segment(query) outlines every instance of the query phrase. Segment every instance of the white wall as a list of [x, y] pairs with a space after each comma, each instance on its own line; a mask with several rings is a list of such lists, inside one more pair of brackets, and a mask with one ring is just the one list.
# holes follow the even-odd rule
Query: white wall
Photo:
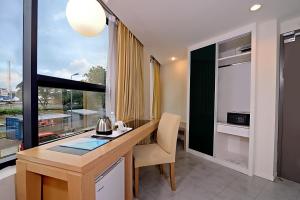
[[7, 200], [15, 200], [15, 176], [16, 170], [15, 166], [11, 166], [13, 167], [8, 167], [4, 169], [0, 170], [0, 199]]
[[255, 164], [254, 169], [255, 175], [273, 180], [275, 174], [274, 171], [276, 168], [276, 161], [275, 163], [277, 152], [277, 117], [278, 81], [278, 74], [279, 44], [278, 23], [276, 19], [257, 24], [257, 41], [256, 64], [256, 102], [255, 149]]
[[251, 84], [250, 86], [251, 80], [251, 63], [242, 63], [239, 64], [221, 68], [218, 69], [218, 97], [217, 95], [218, 109], [217, 107], [218, 114], [217, 118], [218, 122], [226, 122], [227, 118], [227, 112], [246, 112], [250, 113], [250, 96]]
[[186, 122], [186, 110], [187, 82], [187, 59], [183, 59], [164, 65], [162, 64], [160, 73], [161, 77], [161, 85], [162, 107], [162, 112], [168, 112], [180, 115], [182, 122]]
[[280, 23], [280, 33], [285, 33], [291, 31], [297, 30], [300, 29], [300, 16], [298, 17], [297, 17], [290, 19], [284, 21]]
[[256, 89], [256, 110], [257, 114], [256, 119], [256, 129], [255, 162], [255, 173], [256, 175], [270, 179], [277, 175], [277, 155], [278, 133], [278, 106], [279, 84], [279, 51], [280, 53], [279, 44], [279, 38], [280, 34], [300, 29], [300, 16], [283, 21], [279, 24], [276, 19], [264, 22], [258, 24], [257, 31], [257, 54]]

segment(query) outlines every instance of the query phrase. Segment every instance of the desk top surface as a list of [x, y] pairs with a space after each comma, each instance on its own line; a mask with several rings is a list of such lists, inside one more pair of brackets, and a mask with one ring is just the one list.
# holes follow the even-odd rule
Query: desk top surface
[[85, 133], [61, 140], [43, 145], [23, 151], [17, 153], [17, 159], [19, 159], [39, 164], [41, 164], [77, 172], [82, 172], [86, 170], [92, 166], [95, 160], [104, 159], [109, 159], [109, 156], [117, 152], [122, 152], [126, 153], [126, 151], [131, 149], [135, 145], [154, 131], [158, 126], [158, 121], [156, 120], [150, 121], [146, 123], [139, 120], [131, 122], [131, 126], [135, 127], [135, 129], [124, 135], [111, 141], [108, 143], [98, 148], [83, 155], [74, 155], [66, 153], [53, 151], [48, 149], [66, 142], [79, 138], [88, 137], [92, 135], [95, 131], [90, 131]]

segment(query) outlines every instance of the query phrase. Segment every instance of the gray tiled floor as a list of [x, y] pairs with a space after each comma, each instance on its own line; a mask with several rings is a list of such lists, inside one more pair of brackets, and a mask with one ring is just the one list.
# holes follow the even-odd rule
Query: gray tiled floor
[[177, 188], [176, 192], [172, 192], [167, 178], [160, 175], [158, 168], [154, 166], [150, 167], [145, 167], [141, 169], [140, 178], [140, 199], [145, 200], [300, 200], [300, 184], [285, 180], [276, 180], [274, 183], [261, 178], [255, 177], [249, 177], [235, 171], [208, 161], [194, 156], [183, 151], [179, 150], [177, 154], [176, 165], [176, 174]]

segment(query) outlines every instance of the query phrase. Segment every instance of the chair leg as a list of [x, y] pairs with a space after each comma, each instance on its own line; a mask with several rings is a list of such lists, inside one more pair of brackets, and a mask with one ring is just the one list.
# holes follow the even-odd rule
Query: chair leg
[[135, 176], [134, 174], [135, 182], [135, 197], [138, 198], [139, 194], [139, 168], [135, 168], [135, 174], [134, 172]]
[[160, 174], [163, 175], [165, 174], [164, 168], [164, 164], [160, 164], [159, 166], [160, 170]]
[[176, 187], [175, 172], [175, 163], [170, 163], [170, 177], [171, 187], [172, 191], [176, 191]]

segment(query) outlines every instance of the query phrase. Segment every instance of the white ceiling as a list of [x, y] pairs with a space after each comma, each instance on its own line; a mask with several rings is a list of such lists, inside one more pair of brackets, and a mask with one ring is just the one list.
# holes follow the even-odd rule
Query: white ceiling
[[[185, 57], [187, 47], [195, 43], [226, 32], [241, 26], [251, 23], [273, 18], [284, 19], [300, 13], [300, 0], [109, 0], [107, 4], [110, 9], [116, 14], [141, 41], [150, 52], [163, 64], [169, 62], [172, 56], [179, 58]], [[249, 11], [250, 6], [258, 2], [264, 5], [262, 9], [254, 13]]]

